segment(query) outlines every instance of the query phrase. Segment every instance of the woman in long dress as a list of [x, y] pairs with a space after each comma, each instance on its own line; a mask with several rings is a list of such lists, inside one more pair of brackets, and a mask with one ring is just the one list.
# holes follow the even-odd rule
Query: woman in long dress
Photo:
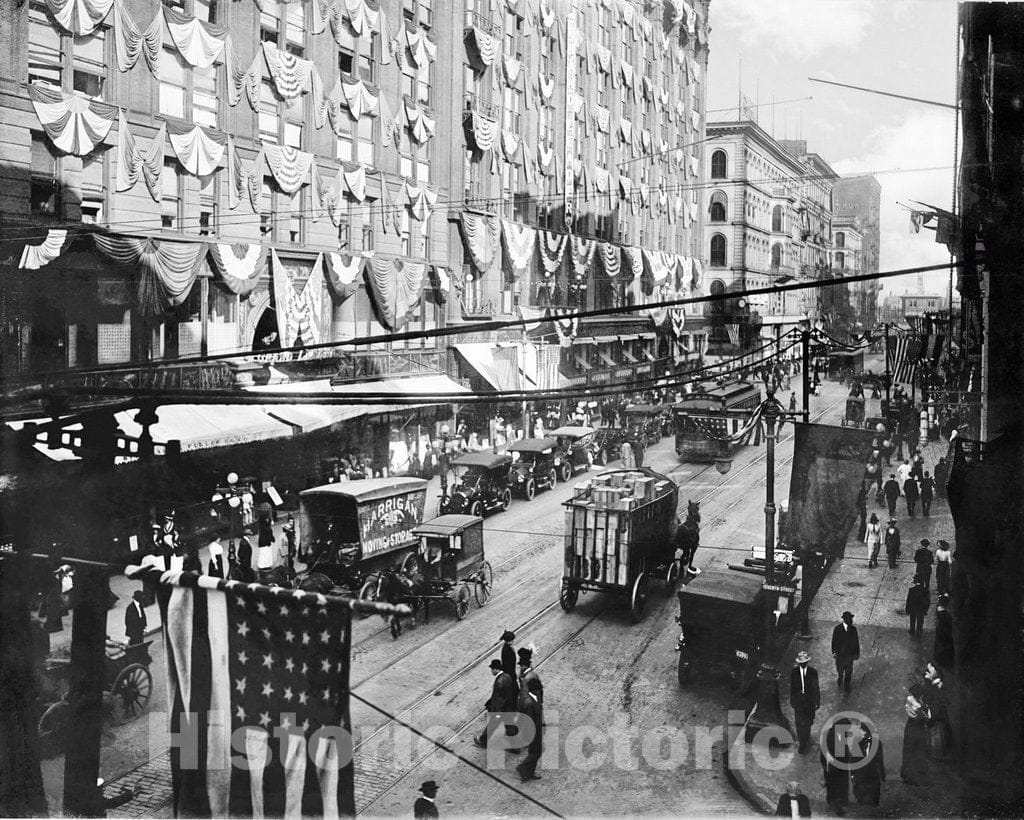
[[635, 469], [637, 465], [633, 452], [632, 446], [629, 441], [624, 441], [621, 445], [620, 452], [621, 464], [623, 469]]
[[876, 514], [872, 513], [866, 527], [865, 536], [865, 542], [867, 546], [867, 555], [869, 568], [877, 566], [877, 560], [881, 545], [882, 539], [882, 529], [878, 518]]
[[928, 753], [928, 722], [931, 718], [931, 712], [921, 696], [923, 694], [918, 687], [913, 687], [905, 702], [905, 709], [907, 716], [903, 741], [903, 756], [901, 770], [901, 777], [908, 785], [927, 785], [929, 778]]

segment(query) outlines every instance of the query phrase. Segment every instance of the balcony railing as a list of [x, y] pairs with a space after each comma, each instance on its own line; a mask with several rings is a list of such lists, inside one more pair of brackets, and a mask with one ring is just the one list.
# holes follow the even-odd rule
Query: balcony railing
[[481, 299], [477, 300], [462, 298], [461, 303], [462, 313], [465, 318], [488, 318], [498, 315], [498, 303], [493, 300], [485, 300]]
[[501, 109], [495, 103], [484, 100], [477, 95], [471, 92], [467, 92], [465, 96], [464, 107], [465, 111], [475, 113], [495, 122], [499, 121], [501, 114]]
[[496, 23], [477, 12], [466, 10], [464, 20], [464, 28], [477, 28], [494, 38], [500, 39], [501, 35], [500, 27]]
[[336, 374], [331, 378], [332, 385], [383, 377], [408, 377], [420, 375], [434, 375], [445, 371], [445, 354], [437, 350], [375, 350], [345, 353]]

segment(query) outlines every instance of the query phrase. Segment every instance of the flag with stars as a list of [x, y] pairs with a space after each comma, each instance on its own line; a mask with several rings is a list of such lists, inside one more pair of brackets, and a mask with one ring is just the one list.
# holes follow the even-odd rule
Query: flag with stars
[[172, 740], [171, 757], [175, 815], [181, 817], [336, 817], [354, 815], [351, 730], [349, 710], [350, 607], [345, 599], [175, 572], [162, 574], [158, 595], [164, 626]]

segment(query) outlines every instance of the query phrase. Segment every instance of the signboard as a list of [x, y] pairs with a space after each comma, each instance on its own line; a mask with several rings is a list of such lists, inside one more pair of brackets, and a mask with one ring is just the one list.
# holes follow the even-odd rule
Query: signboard
[[416, 541], [412, 530], [422, 523], [426, 494], [426, 490], [422, 489], [360, 505], [359, 514], [360, 539], [362, 544], [362, 554], [364, 558], [390, 551]]

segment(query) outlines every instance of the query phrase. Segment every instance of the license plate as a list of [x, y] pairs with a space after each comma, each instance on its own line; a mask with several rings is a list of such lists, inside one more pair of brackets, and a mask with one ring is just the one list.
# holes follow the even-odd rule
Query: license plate
[[749, 655], [747, 652], [740, 650], [736, 650], [735, 653], [736, 657], [743, 660], [749, 660]]

